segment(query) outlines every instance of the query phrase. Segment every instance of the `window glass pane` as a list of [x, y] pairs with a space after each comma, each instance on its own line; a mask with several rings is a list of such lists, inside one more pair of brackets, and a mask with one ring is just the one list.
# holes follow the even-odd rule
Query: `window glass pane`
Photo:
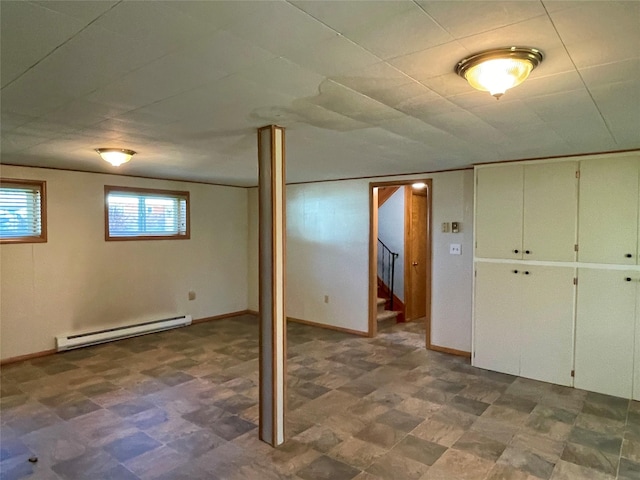
[[108, 238], [145, 237], [177, 237], [188, 238], [187, 217], [187, 192], [168, 192], [164, 194], [160, 191], [154, 191], [149, 193], [132, 191], [117, 191], [117, 187], [106, 187], [107, 192]]
[[41, 199], [42, 201], [41, 188], [39, 185], [22, 185], [17, 181], [3, 181], [0, 187], [0, 239], [32, 239], [41, 237], [42, 233], [42, 214]]

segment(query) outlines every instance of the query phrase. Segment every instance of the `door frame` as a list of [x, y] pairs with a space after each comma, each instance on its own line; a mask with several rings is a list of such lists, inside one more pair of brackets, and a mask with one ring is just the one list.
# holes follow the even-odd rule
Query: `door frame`
[[[427, 201], [426, 238], [428, 263], [426, 287], [426, 304], [425, 326], [426, 334], [425, 343], [427, 349], [431, 349], [431, 314], [432, 252], [432, 200], [433, 194], [432, 179], [418, 179], [378, 182], [369, 182], [369, 208], [370, 212], [369, 247], [369, 314], [368, 337], [375, 337], [377, 333], [377, 245], [378, 223], [378, 196], [377, 187], [394, 186], [410, 186], [415, 183], [420, 182], [424, 183]], [[405, 245], [407, 242], [407, 205], [405, 205]], [[405, 253], [405, 265], [408, 258]], [[407, 271], [405, 267], [405, 280]], [[411, 208], [409, 204], [409, 213]]]

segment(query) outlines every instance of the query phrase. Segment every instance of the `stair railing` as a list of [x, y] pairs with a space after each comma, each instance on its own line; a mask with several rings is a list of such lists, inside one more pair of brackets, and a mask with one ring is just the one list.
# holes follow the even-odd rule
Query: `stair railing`
[[393, 310], [395, 262], [399, 255], [399, 253], [392, 252], [378, 237], [378, 252], [377, 259], [378, 275], [382, 281], [382, 283], [389, 289], [390, 305], [390, 310]]

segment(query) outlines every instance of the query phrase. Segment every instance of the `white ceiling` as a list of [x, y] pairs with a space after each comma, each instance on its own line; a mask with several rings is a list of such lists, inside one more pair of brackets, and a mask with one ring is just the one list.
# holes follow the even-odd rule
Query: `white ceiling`
[[[483, 162], [640, 148], [640, 1], [365, 1], [0, 1], [1, 28], [1, 61], [2, 163], [51, 167], [243, 185], [257, 184], [256, 128], [273, 122], [287, 127], [287, 178], [292, 182], [453, 169]], [[525, 83], [497, 101], [487, 93], [475, 91], [453, 71], [458, 60], [489, 47], [533, 46], [543, 51], [545, 59]], [[139, 152], [130, 163], [114, 170], [92, 151], [98, 147], [130, 148]]]

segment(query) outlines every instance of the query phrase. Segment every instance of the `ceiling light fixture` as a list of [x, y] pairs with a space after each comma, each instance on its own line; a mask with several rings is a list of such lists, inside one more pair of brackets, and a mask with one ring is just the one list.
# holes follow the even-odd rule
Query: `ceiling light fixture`
[[427, 185], [423, 182], [416, 182], [418, 183], [413, 183], [412, 186], [415, 189], [424, 189], [426, 186]]
[[521, 84], [529, 75], [543, 60], [543, 54], [538, 49], [522, 47], [508, 47], [484, 51], [462, 60], [456, 66], [456, 73], [467, 80], [471, 86], [481, 91], [489, 91], [497, 100], [509, 89]]
[[98, 148], [94, 150], [101, 156], [101, 158], [116, 167], [128, 162], [136, 152], [132, 150], [127, 149], [113, 148]]

